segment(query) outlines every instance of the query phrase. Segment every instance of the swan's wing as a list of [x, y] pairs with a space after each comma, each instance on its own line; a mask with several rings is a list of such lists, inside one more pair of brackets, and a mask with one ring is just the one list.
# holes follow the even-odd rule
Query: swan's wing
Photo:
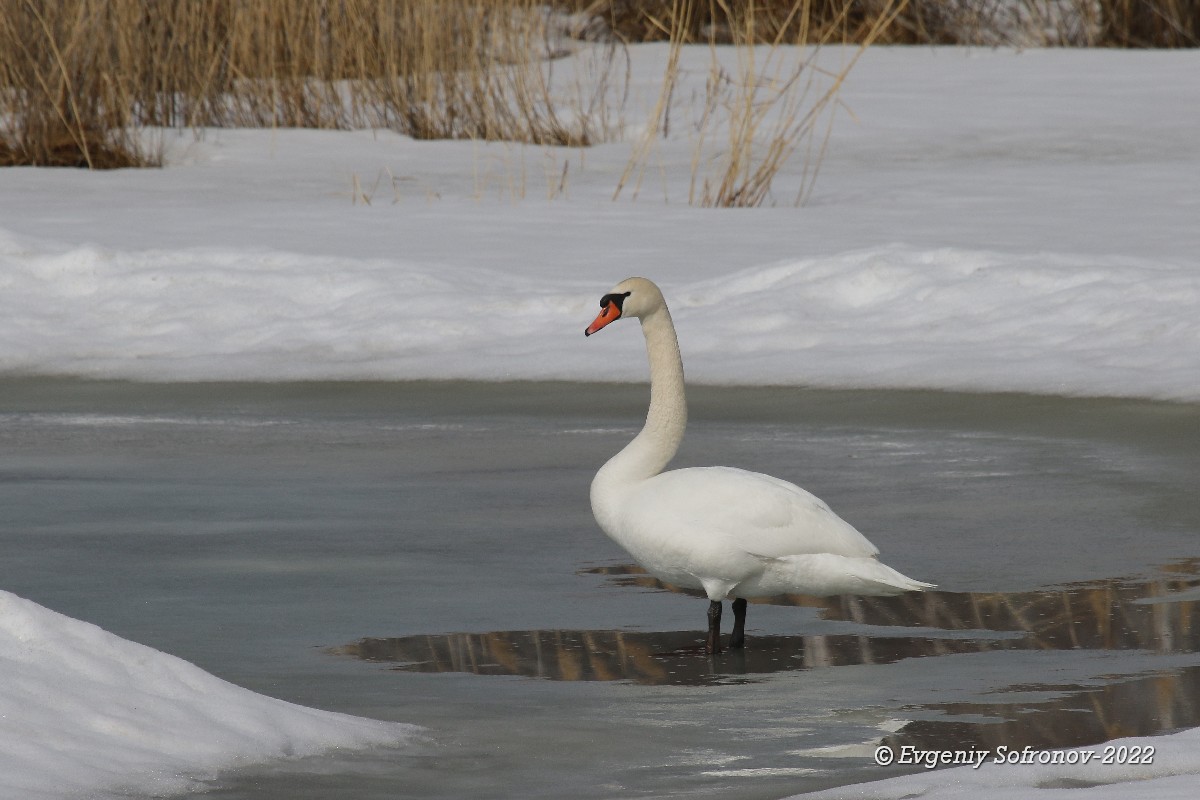
[[644, 520], [654, 519], [675, 529], [666, 533], [683, 538], [706, 539], [759, 557], [778, 558], [794, 555], [828, 553], [851, 557], [875, 556], [879, 550], [851, 525], [840, 518], [820, 499], [793, 484], [766, 475], [728, 467], [674, 469], [645, 481], [628, 500], [628, 509]]

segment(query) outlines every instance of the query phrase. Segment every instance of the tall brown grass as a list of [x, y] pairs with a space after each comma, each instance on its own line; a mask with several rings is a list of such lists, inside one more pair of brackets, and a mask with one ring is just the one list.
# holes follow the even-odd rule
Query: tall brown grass
[[[756, 0], [759, 44], [779, 39], [802, 40], [809, 44], [840, 40], [850, 44], [860, 44], [870, 36], [877, 44], [928, 44], [1166, 48], [1200, 47], [1200, 0], [907, 0], [898, 14], [890, 0], [812, 0], [803, 19], [792, 14], [795, 0]], [[662, 20], [669, 18], [674, 0], [573, 0], [605, 18], [608, 27], [626, 41], [668, 40], [672, 34]], [[686, 42], [732, 44], [739, 24], [730, 18], [744, 3], [721, 3], [697, 0], [679, 21], [682, 30], [675, 32]]]
[[1200, 0], [1099, 0], [1099, 32], [1095, 43], [1120, 47], [1146, 48], [1200, 47]]
[[[4, 1], [0, 9], [0, 164], [15, 164], [120, 167], [146, 162], [139, 137], [132, 130], [135, 99], [128, 80], [129, 58], [133, 50], [125, 32], [113, 27], [115, 9], [101, 3], [49, 3]], [[92, 32], [106, 27], [112, 30], [103, 47], [93, 46]]]
[[888, 26], [879, 23], [893, 17], [896, 4], [890, 0], [813, 0], [800, 4], [793, 0], [754, 0], [752, 12], [747, 1], [694, 0], [683, 7], [674, 0], [596, 0], [590, 4], [594, 12], [602, 15], [613, 33], [628, 41], [666, 41], [674, 36], [686, 44], [730, 44], [745, 43], [748, 16], [752, 16], [754, 41], [760, 44], [785, 41], [800, 44], [817, 44], [834, 41], [852, 44], [861, 43], [868, 38], [887, 41]]
[[1041, 47], [1188, 48], [1200, 46], [1200, 0], [912, 0], [881, 39], [890, 43]]
[[618, 46], [592, 47], [591, 74], [573, 81], [554, 75], [553, 57], [562, 53], [564, 39], [538, 0], [213, 0], [206, 2], [162, 2], [151, 0], [0, 0], [0, 163], [121, 166], [145, 160], [136, 129], [142, 126], [220, 126], [341, 128], [387, 126], [418, 138], [478, 138], [549, 144], [586, 145], [607, 135], [603, 99]]

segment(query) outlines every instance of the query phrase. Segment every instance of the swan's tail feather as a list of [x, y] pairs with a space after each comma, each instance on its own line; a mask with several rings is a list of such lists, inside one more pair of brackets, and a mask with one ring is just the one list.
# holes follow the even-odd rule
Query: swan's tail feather
[[910, 591], [923, 591], [936, 588], [936, 584], [915, 580], [883, 564], [876, 562], [878, 566], [883, 568], [886, 572], [882, 579], [869, 576], [862, 578], [874, 588], [879, 590], [881, 594], [898, 594]]
[[819, 596], [854, 594], [874, 596], [892, 595], [935, 588], [935, 584], [915, 580], [882, 563], [871, 557], [849, 557], [830, 554], [806, 554], [764, 559], [766, 569], [760, 581], [767, 594], [794, 592]]

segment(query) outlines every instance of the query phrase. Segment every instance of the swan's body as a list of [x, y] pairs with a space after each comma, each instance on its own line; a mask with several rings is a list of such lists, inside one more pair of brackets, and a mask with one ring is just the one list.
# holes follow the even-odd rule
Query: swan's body
[[710, 601], [708, 650], [719, 651], [720, 602], [734, 597], [735, 626], [732, 645], [741, 646], [746, 599], [787, 593], [888, 595], [932, 586], [909, 578], [876, 560], [877, 548], [821, 500], [793, 484], [763, 474], [727, 467], [688, 468], [663, 472], [681, 442], [687, 419], [683, 369], [673, 322], [659, 288], [644, 278], [629, 278], [601, 300], [602, 312], [585, 333], [592, 334], [620, 317], [640, 318], [650, 361], [651, 401], [645, 425], [637, 436], [597, 472], [591, 487], [592, 510], [601, 528], [655, 577], [679, 587], [704, 590]]

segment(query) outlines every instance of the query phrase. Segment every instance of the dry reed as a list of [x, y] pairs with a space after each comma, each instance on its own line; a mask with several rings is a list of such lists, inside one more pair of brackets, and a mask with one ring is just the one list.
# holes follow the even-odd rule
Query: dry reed
[[565, 40], [554, 19], [536, 0], [219, 0], [191, 3], [144, 0], [0, 0], [0, 163], [123, 166], [144, 161], [137, 127], [390, 127], [418, 138], [467, 138], [582, 146], [606, 137], [614, 123], [606, 117], [608, 82], [618, 64], [616, 43], [589, 46], [592, 59], [575, 60], [591, 72], [575, 80], [554, 75], [552, 57], [563, 54]]
[[[837, 72], [829, 73], [817, 68], [813, 57], [821, 45], [842, 40], [818, 39], [814, 48], [786, 47], [796, 42], [811, 42], [813, 33], [806, 21], [812, 19], [812, 0], [796, 0], [789, 14], [771, 19], [775, 37], [766, 46], [765, 53], [755, 46], [758, 24], [753, 0], [733, 6], [726, 0], [713, 0], [731, 23], [732, 42], [738, 53], [737, 74], [732, 81], [721, 71], [714, 51], [709, 86], [710, 103], [719, 103], [727, 108], [728, 143], [697, 188], [698, 173], [694, 170], [690, 202], [705, 206], [730, 207], [756, 207], [769, 201], [774, 179], [801, 146], [807, 151], [795, 203], [802, 204], [811, 192], [831, 130], [831, 112], [843, 82], [863, 51], [874, 42], [904, 7], [908, 0], [883, 0], [870, 30], [857, 33], [858, 48]], [[850, 21], [846, 19], [824, 20], [822, 36], [831, 37]], [[704, 160], [703, 132], [696, 146], [696, 165]]]
[[[862, 51], [878, 38], [904, 7], [908, 0], [880, 0], [883, 15], [873, 17], [873, 29], [857, 35], [861, 43], [851, 58], [836, 73], [819, 70], [814, 59], [822, 44], [844, 42], [843, 34], [853, 24], [848, 15], [832, 19], [821, 17], [822, 0], [791, 0], [785, 5], [777, 0], [673, 0], [664, 17], [649, 22], [655, 30], [666, 30], [670, 44], [667, 67], [657, 103], [642, 138], [637, 142], [614, 195], [615, 200], [632, 179], [635, 199], [659, 138], [668, 136], [670, 100], [677, 86], [681, 48], [696, 35], [696, 19], [720, 21], [705, 28], [709, 36], [710, 66], [695, 132], [688, 203], [708, 207], [755, 207], [771, 201], [772, 183], [800, 148], [806, 152], [796, 203], [801, 204], [811, 192], [830, 131], [830, 114], [843, 81]], [[726, 55], [737, 62], [731, 71], [725, 67]], [[812, 21], [820, 20], [819, 40]]]
[[[811, 0], [804, 19], [790, 15], [795, 0], [757, 0], [759, 44], [781, 38], [811, 44], [838, 40], [859, 45], [869, 37], [881, 44], [946, 44], [969, 45], [1190, 48], [1200, 46], [1200, 0], [909, 0], [897, 14], [890, 0]], [[674, 0], [559, 0], [567, 5], [584, 6], [599, 16], [618, 37], [631, 42], [669, 39], [670, 33], [662, 21], [670, 16]], [[733, 43], [737, 26], [716, 3], [696, 2], [679, 23], [686, 43]], [[745, 3], [728, 3], [735, 9]], [[802, 27], [806, 38], [798, 37]]]
[[116, 30], [104, 49], [89, 46], [91, 31], [111, 26], [113, 9], [101, 3], [46, 3], [5, 1], [0, 12], [0, 166], [17, 164], [99, 167], [129, 166], [151, 160], [142, 150], [140, 137], [131, 129], [135, 121], [128, 61], [134, 48], [122, 31]]

